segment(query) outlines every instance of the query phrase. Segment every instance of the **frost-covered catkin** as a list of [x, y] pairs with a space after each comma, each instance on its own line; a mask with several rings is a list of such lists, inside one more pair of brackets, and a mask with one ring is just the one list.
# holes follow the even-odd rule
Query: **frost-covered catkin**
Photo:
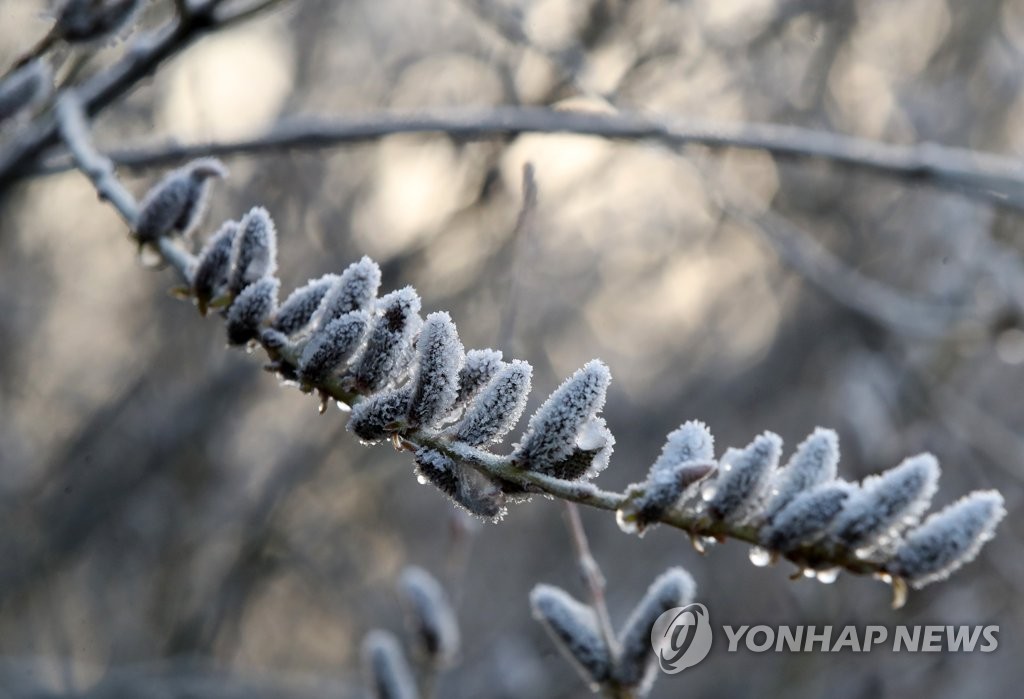
[[226, 325], [229, 345], [241, 345], [255, 339], [259, 336], [263, 323], [270, 317], [275, 309], [280, 282], [276, 277], [265, 277], [248, 286], [233, 302], [228, 311]]
[[294, 290], [281, 305], [273, 320], [272, 325], [275, 329], [289, 336], [304, 330], [311, 321], [326, 294], [337, 281], [340, 276], [332, 274], [326, 274], [318, 279], [311, 279], [303, 286]]
[[426, 571], [418, 567], [408, 567], [401, 572], [398, 584], [398, 591], [410, 632], [422, 657], [435, 666], [446, 666], [452, 663], [459, 651], [459, 629], [455, 614], [447, 595], [440, 583]]
[[358, 261], [351, 264], [337, 277], [335, 282], [325, 295], [317, 311], [317, 320], [322, 325], [347, 313], [358, 310], [371, 311], [381, 280], [381, 272], [378, 264], [365, 255]]
[[499, 370], [471, 402], [462, 419], [448, 431], [454, 440], [473, 446], [485, 446], [501, 440], [517, 423], [525, 407], [531, 386], [532, 367], [527, 361], [515, 360]]
[[135, 16], [142, 4], [141, 0], [66, 0], [59, 11], [55, 31], [62, 39], [70, 43], [89, 42], [107, 38], [121, 31]]
[[413, 390], [408, 417], [410, 425], [417, 427], [432, 427], [451, 410], [458, 392], [458, 375], [464, 359], [464, 350], [455, 325], [447, 312], [436, 312], [427, 316], [420, 331], [417, 346], [418, 360], [412, 382]]
[[685, 423], [669, 434], [658, 458], [652, 466], [650, 472], [652, 476], [661, 469], [673, 469], [680, 464], [691, 461], [704, 461], [712, 459], [714, 454], [714, 439], [709, 429], [702, 421], [694, 420]]
[[382, 391], [367, 398], [354, 406], [346, 428], [364, 442], [371, 443], [380, 441], [389, 436], [392, 426], [398, 425], [404, 422], [408, 409], [411, 392], [409, 386]]
[[777, 466], [782, 446], [782, 439], [774, 433], [765, 432], [754, 439], [748, 446], [741, 450], [729, 449], [722, 458], [714, 485], [714, 491], [708, 503], [708, 511], [717, 518], [733, 521], [743, 520], [759, 502], [772, 473]]
[[240, 221], [238, 231], [234, 238], [231, 254], [231, 267], [228, 279], [228, 290], [234, 296], [240, 294], [245, 287], [263, 277], [272, 275], [276, 270], [276, 228], [267, 210], [262, 207], [254, 207]]
[[52, 87], [52, 74], [47, 63], [40, 59], [35, 59], [16, 69], [0, 82], [0, 123], [29, 108], [38, 103], [49, 93]]
[[832, 430], [819, 427], [801, 443], [785, 466], [775, 472], [770, 487], [772, 492], [762, 514], [769, 519], [777, 513], [796, 496], [818, 485], [835, 479], [839, 460], [839, 447], [837, 434]]
[[651, 630], [660, 615], [672, 608], [686, 606], [692, 602], [696, 589], [695, 582], [688, 572], [681, 568], [671, 568], [655, 579], [644, 596], [634, 609], [619, 635], [620, 652], [614, 672], [615, 681], [624, 686], [637, 687], [645, 685], [652, 679], [655, 658], [651, 644]]
[[397, 638], [389, 632], [381, 630], [373, 630], [365, 637], [362, 647], [362, 654], [366, 677], [373, 696], [377, 699], [418, 699], [419, 694], [413, 673]]
[[611, 377], [607, 366], [598, 360], [592, 360], [561, 384], [532, 416], [521, 441], [512, 457], [523, 469], [556, 475], [565, 471], [559, 465], [576, 455], [578, 438], [583, 437], [585, 443], [579, 445], [579, 449], [585, 451], [601, 450], [609, 441], [602, 430], [603, 424], [596, 421], [595, 416], [603, 407]]
[[625, 521], [631, 522], [639, 532], [655, 523], [678, 502], [686, 488], [711, 473], [716, 467], [716, 462], [709, 460], [690, 460], [671, 466], [664, 465], [658, 468], [653, 468], [647, 480], [643, 483], [632, 487], [630, 491], [642, 491], [642, 493], [631, 498], [623, 508], [621, 515]]
[[921, 454], [904, 460], [901, 464], [879, 475], [866, 478], [860, 489], [847, 499], [841, 512], [834, 523], [832, 536], [834, 540], [848, 547], [859, 547], [874, 544], [886, 544], [901, 529], [916, 522], [927, 508], [936, 489], [940, 470], [935, 457], [930, 454]]
[[468, 402], [478, 393], [505, 364], [502, 360], [503, 355], [501, 351], [490, 349], [472, 349], [467, 352], [464, 363], [459, 373], [459, 388], [455, 405], [460, 406]]
[[333, 320], [325, 326], [316, 331], [303, 348], [298, 363], [299, 377], [302, 382], [310, 386], [319, 384], [339, 368], [354, 354], [365, 333], [369, 323], [369, 318], [366, 312], [361, 310], [351, 312]]
[[381, 297], [377, 304], [378, 310], [371, 327], [364, 350], [359, 357], [353, 372], [357, 388], [364, 392], [375, 392], [397, 377], [406, 353], [421, 322], [418, 314], [421, 307], [420, 298], [412, 287], [407, 286]]
[[601, 634], [595, 612], [592, 608], [577, 601], [562, 589], [544, 584], [534, 586], [529, 597], [534, 617], [545, 627], [568, 660], [574, 665], [588, 685], [607, 683], [612, 673], [612, 662], [609, 650]]
[[428, 447], [421, 447], [415, 454], [418, 476], [436, 487], [451, 498], [457, 504], [473, 515], [493, 520], [501, 517], [505, 510], [505, 496], [501, 489], [481, 474], [458, 465], [452, 458], [441, 452]]
[[763, 545], [768, 548], [786, 553], [806, 544], [812, 543], [823, 536], [842, 509], [845, 501], [857, 487], [844, 481], [834, 481], [816, 486], [796, 496], [777, 512], [771, 523], [762, 528], [760, 538]]
[[170, 173], [150, 189], [141, 202], [134, 230], [136, 238], [142, 243], [151, 243], [164, 236], [173, 234], [189, 236], [198, 224], [205, 210], [209, 194], [209, 183], [212, 178], [224, 178], [227, 174], [227, 170], [220, 161], [210, 158], [203, 158], [192, 162]]
[[231, 265], [231, 254], [234, 238], [238, 230], [238, 223], [234, 221], [226, 221], [220, 228], [207, 242], [199, 254], [192, 279], [192, 290], [200, 311], [204, 316], [210, 302], [225, 290]]
[[905, 578], [916, 588], [944, 579], [963, 565], [974, 559], [984, 543], [991, 539], [997, 526], [1006, 513], [1003, 498], [997, 491], [976, 491], [928, 517], [922, 524], [909, 532], [887, 567], [890, 573]]

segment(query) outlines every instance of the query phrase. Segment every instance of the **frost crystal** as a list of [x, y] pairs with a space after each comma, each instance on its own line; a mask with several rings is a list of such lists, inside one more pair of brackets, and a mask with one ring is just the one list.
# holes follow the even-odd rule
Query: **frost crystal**
[[664, 465], [652, 467], [649, 477], [644, 483], [633, 487], [634, 491], [643, 491], [640, 495], [633, 498], [623, 507], [622, 513], [640, 531], [655, 523], [678, 502], [686, 488], [705, 477], [715, 469], [716, 463], [710, 460], [690, 460], [673, 465]]
[[994, 534], [994, 530], [1006, 513], [1002, 495], [995, 491], [976, 491], [928, 517], [921, 525], [910, 531], [887, 567], [890, 572], [907, 579], [916, 588], [944, 579], [963, 565], [974, 559], [981, 548]]
[[274, 224], [267, 211], [261, 207], [254, 207], [241, 220], [238, 231], [234, 238], [231, 254], [231, 267], [228, 280], [228, 288], [233, 296], [237, 296], [248, 285], [262, 277], [272, 275], [276, 270], [276, 232]]
[[308, 281], [308, 283], [292, 292], [281, 306], [272, 323], [273, 327], [286, 335], [292, 335], [303, 330], [311, 321], [326, 294], [337, 281], [340, 276], [332, 274], [326, 274], [318, 279]]
[[302, 382], [308, 385], [315, 385], [321, 383], [353, 355], [364, 335], [370, 319], [365, 311], [353, 311], [333, 320], [324, 327], [316, 331], [303, 348], [298, 364], [299, 376]]
[[415, 454], [418, 476], [432, 484], [447, 495], [457, 504], [467, 510], [470, 514], [493, 520], [502, 516], [505, 508], [505, 497], [500, 488], [485, 477], [475, 471], [461, 467], [450, 457], [432, 448], [422, 447]]
[[365, 392], [372, 392], [380, 389], [393, 379], [397, 378], [414, 336], [421, 322], [418, 315], [421, 305], [420, 299], [413, 288], [408, 286], [392, 292], [379, 299], [377, 312], [364, 349], [353, 372], [358, 387]]
[[340, 276], [335, 277], [335, 282], [324, 296], [317, 312], [318, 323], [324, 324], [347, 313], [358, 310], [371, 311], [373, 303], [381, 282], [381, 273], [378, 264], [365, 255], [358, 261], [348, 266]]
[[879, 475], [867, 478], [860, 489], [848, 498], [833, 527], [833, 537], [846, 546], [857, 547], [871, 544], [889, 537], [890, 530], [898, 530], [911, 524], [926, 510], [935, 491], [940, 470], [935, 457], [930, 454], [923, 454], [905, 459], [901, 464]]
[[[608, 444], [610, 435], [601, 423], [595, 423], [594, 418], [603, 406], [611, 376], [607, 366], [598, 360], [592, 360], [561, 384], [532, 416], [521, 441], [512, 457], [523, 469], [556, 475], [577, 470], [580, 459], [593, 460]], [[586, 427], [590, 443], [578, 447], [577, 441]], [[591, 468], [589, 462], [579, 475]], [[594, 452], [588, 457], [580, 452]]]
[[403, 423], [408, 410], [411, 393], [407, 385], [400, 388], [382, 391], [367, 398], [354, 406], [346, 428], [363, 441], [369, 443], [377, 442], [386, 438], [396, 425]]
[[623, 686], [636, 687], [648, 684], [653, 679], [654, 655], [651, 643], [651, 632], [655, 622], [661, 614], [672, 608], [686, 606], [692, 602], [697, 587], [689, 573], [681, 568], [671, 568], [655, 579], [644, 596], [635, 608], [619, 634], [620, 655], [615, 670], [615, 680]]
[[459, 630], [455, 614], [444, 590], [438, 581], [426, 571], [418, 567], [408, 567], [401, 573], [398, 584], [398, 592], [405, 611], [408, 625], [422, 657], [436, 666], [447, 666], [454, 660], [459, 650]]
[[722, 457], [714, 487], [714, 494], [707, 505], [711, 514], [718, 518], [733, 521], [742, 520], [758, 504], [767, 483], [778, 463], [782, 442], [779, 436], [769, 431], [757, 437], [746, 447], [742, 450], [731, 449]]
[[45, 61], [38, 59], [29, 62], [10, 73], [7, 77], [0, 82], [0, 123], [12, 117], [22, 110], [32, 106], [44, 97], [52, 89], [52, 75], [48, 65]]
[[463, 362], [464, 354], [463, 346], [459, 339], [456, 327], [448, 313], [439, 312], [428, 315], [420, 331], [417, 344], [418, 362], [413, 380], [413, 393], [408, 417], [411, 426], [432, 427], [451, 410], [458, 392], [458, 374]]
[[226, 323], [229, 344], [239, 345], [255, 339], [259, 336], [262, 324], [272, 315], [276, 306], [278, 290], [280, 285], [279, 280], [273, 277], [264, 277], [246, 288], [233, 302], [228, 312]]
[[490, 349], [473, 349], [466, 353], [465, 361], [459, 373], [459, 389], [456, 401], [456, 406], [462, 405], [474, 397], [478, 391], [486, 385], [498, 370], [506, 365], [502, 360], [502, 352]]
[[703, 422], [693, 420], [685, 423], [668, 435], [667, 440], [658, 458], [653, 465], [650, 472], [651, 476], [660, 470], [667, 469], [673, 470], [680, 464], [691, 461], [704, 461], [713, 459], [714, 451], [714, 439], [708, 428]]
[[793, 550], [803, 545], [812, 543], [823, 535], [842, 509], [845, 501], [857, 487], [844, 481], [834, 481], [816, 486], [809, 490], [798, 495], [781, 508], [771, 523], [762, 529], [760, 536], [762, 544], [770, 549], [786, 552]]
[[772, 495], [763, 513], [768, 518], [772, 517], [797, 495], [818, 485], [835, 479], [839, 460], [838, 435], [832, 430], [819, 427], [800, 444], [786, 465], [774, 473], [772, 480]]
[[368, 633], [363, 642], [362, 652], [367, 682], [372, 688], [373, 696], [377, 699], [418, 699], [419, 694], [413, 674], [398, 639], [388, 631], [375, 630]]
[[471, 402], [460, 422], [450, 430], [454, 440], [474, 446], [485, 446], [501, 440], [517, 423], [525, 407], [531, 387], [532, 366], [525, 361], [515, 360], [497, 371], [486, 385]]
[[587, 684], [603, 684], [611, 678], [612, 664], [609, 650], [600, 632], [595, 612], [592, 608], [577, 601], [562, 589], [550, 585], [540, 584], [534, 587], [529, 597], [534, 617], [543, 624], [565, 656], [575, 666]]
[[140, 0], [66, 0], [58, 16], [55, 30], [62, 39], [70, 43], [87, 42], [105, 38], [117, 33], [131, 21], [141, 6]]
[[142, 242], [152, 242], [168, 234], [190, 235], [198, 224], [205, 210], [209, 193], [209, 182], [211, 178], [224, 178], [227, 174], [225, 167], [217, 159], [206, 158], [193, 161], [170, 173], [149, 190], [141, 202], [138, 217], [135, 224], [135, 237]]
[[238, 223], [234, 221], [227, 221], [221, 227], [207, 242], [199, 254], [192, 280], [192, 289], [201, 313], [205, 314], [208, 305], [226, 286], [231, 264], [231, 254], [234, 238], [238, 230]]

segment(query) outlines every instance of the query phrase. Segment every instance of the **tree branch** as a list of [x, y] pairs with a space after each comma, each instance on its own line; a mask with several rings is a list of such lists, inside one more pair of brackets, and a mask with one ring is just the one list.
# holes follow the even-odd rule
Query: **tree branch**
[[[389, 135], [409, 133], [437, 133], [464, 140], [481, 140], [530, 133], [555, 133], [588, 135], [623, 141], [652, 140], [673, 145], [697, 144], [715, 148], [762, 149], [784, 158], [821, 158], [854, 168], [963, 192], [1013, 209], [1024, 210], [1024, 165], [1013, 158], [927, 143], [908, 146], [891, 144], [798, 127], [758, 123], [723, 124], [622, 112], [610, 114], [527, 107], [500, 106], [489, 108], [424, 110], [416, 112], [389, 111], [334, 117], [296, 117], [280, 122], [261, 136], [233, 141], [162, 145], [112, 150], [107, 155], [118, 165], [134, 168], [173, 164], [200, 156], [217, 156], [294, 149], [314, 149], [372, 141]], [[124, 80], [109, 79], [82, 94], [88, 111], [95, 112]], [[54, 156], [26, 174], [50, 174], [74, 167], [70, 157]], [[0, 158], [0, 173], [6, 172], [5, 159]]]

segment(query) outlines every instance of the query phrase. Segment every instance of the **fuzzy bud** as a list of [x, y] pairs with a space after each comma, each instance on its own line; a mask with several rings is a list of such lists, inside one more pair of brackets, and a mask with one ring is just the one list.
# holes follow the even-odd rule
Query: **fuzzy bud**
[[401, 574], [398, 585], [399, 596], [405, 611], [411, 635], [416, 641], [420, 655], [434, 666], [443, 667], [451, 664], [458, 653], [460, 640], [457, 620], [447, 595], [438, 581], [426, 571], [417, 567], [407, 567]]
[[879, 475], [866, 478], [860, 489], [848, 498], [833, 527], [833, 540], [849, 547], [860, 547], [875, 544], [885, 544], [901, 529], [914, 523], [927, 508], [936, 489], [940, 470], [935, 457], [930, 454], [922, 454], [904, 460], [901, 464]]
[[153, 242], [162, 237], [173, 234], [189, 236], [198, 224], [207, 205], [210, 178], [225, 178], [228, 172], [220, 161], [210, 158], [203, 158], [192, 162], [170, 173], [148, 191], [140, 204], [138, 217], [135, 223], [135, 236], [141, 242]]
[[909, 532], [888, 566], [888, 571], [906, 579], [916, 588], [944, 579], [965, 564], [974, 559], [984, 544], [994, 536], [995, 529], [1006, 513], [1002, 495], [995, 491], [975, 491], [927, 518], [924, 523]]
[[337, 276], [334, 283], [325, 295], [317, 312], [318, 323], [324, 324], [347, 313], [358, 310], [370, 312], [381, 282], [381, 272], [378, 264], [365, 255], [358, 261], [348, 266], [341, 275]]
[[400, 388], [385, 390], [373, 395], [358, 403], [353, 408], [346, 428], [366, 443], [373, 443], [383, 440], [404, 422], [408, 409], [411, 392], [407, 385]]
[[293, 291], [283, 303], [274, 318], [272, 324], [275, 329], [289, 336], [293, 335], [305, 329], [310, 323], [325, 295], [339, 279], [338, 275], [327, 274], [315, 280], [309, 280], [307, 284]]
[[205, 314], [208, 304], [225, 289], [230, 269], [233, 242], [238, 230], [238, 223], [234, 221], [227, 221], [221, 227], [207, 242], [197, 258], [197, 264], [192, 276], [192, 289], [201, 313]]
[[278, 290], [281, 282], [275, 277], [265, 277], [248, 286], [233, 302], [228, 311], [226, 323], [229, 344], [236, 345], [244, 344], [259, 337], [262, 325], [273, 313], [276, 307]]
[[397, 638], [389, 632], [381, 630], [373, 630], [363, 640], [362, 653], [366, 679], [371, 688], [373, 696], [377, 699], [418, 699], [419, 694], [413, 673]]
[[456, 406], [463, 405], [475, 396], [505, 364], [502, 360], [502, 352], [490, 349], [475, 349], [467, 351], [464, 363], [459, 373], [459, 389], [456, 401]]
[[497, 371], [483, 389], [477, 393], [460, 421], [450, 432], [454, 440], [473, 446], [485, 446], [501, 440], [517, 423], [525, 407], [531, 387], [532, 366], [525, 361], [515, 360]]
[[633, 491], [638, 493], [621, 508], [620, 519], [632, 523], [638, 533], [660, 520], [679, 500], [686, 488], [705, 477], [717, 467], [713, 460], [689, 460], [672, 466], [662, 465], [656, 468], [652, 467], [650, 474], [644, 483], [634, 486]]
[[[603, 448], [609, 441], [602, 435], [603, 444], [592, 447], [576, 444], [585, 427], [593, 424], [596, 414], [603, 407], [611, 377], [607, 366], [595, 359], [572, 375], [557, 388], [532, 416], [521, 441], [513, 454], [513, 458], [523, 469], [556, 475], [567, 470], [559, 466], [568, 460], [576, 458], [578, 452]], [[591, 433], [587, 437], [595, 437], [601, 430], [588, 428]]]
[[534, 587], [530, 595], [530, 601], [534, 617], [546, 628], [558, 648], [575, 667], [588, 685], [602, 685], [610, 679], [613, 669], [611, 655], [600, 631], [596, 615], [592, 608], [577, 601], [562, 589], [550, 585], [540, 584]]
[[857, 487], [844, 481], [831, 481], [814, 487], [794, 497], [776, 514], [771, 523], [763, 528], [760, 534], [760, 540], [765, 547], [786, 553], [814, 542], [823, 536], [842, 509], [847, 498], [856, 491]]
[[429, 482], [451, 498], [457, 504], [473, 515], [495, 521], [505, 513], [505, 495], [497, 486], [481, 474], [456, 464], [452, 458], [437, 450], [427, 447], [420, 447], [415, 455], [418, 477], [424, 482]]
[[651, 631], [659, 616], [670, 609], [685, 606], [691, 603], [696, 590], [695, 582], [688, 572], [681, 568], [671, 568], [655, 579], [644, 596], [635, 608], [619, 634], [620, 653], [615, 669], [615, 680], [625, 687], [641, 687], [648, 684], [656, 666], [654, 653], [651, 643]]
[[770, 519], [796, 496], [818, 485], [834, 480], [836, 476], [839, 459], [838, 435], [832, 430], [819, 427], [801, 443], [785, 466], [775, 472], [771, 485], [772, 494], [764, 510], [764, 515]]
[[254, 207], [240, 221], [238, 231], [234, 238], [231, 254], [231, 267], [228, 279], [228, 289], [233, 296], [240, 294], [244, 288], [262, 277], [272, 275], [276, 270], [276, 229], [268, 212], [262, 207]]
[[421, 301], [413, 288], [408, 286], [383, 296], [377, 304], [378, 308], [364, 349], [353, 371], [357, 387], [364, 392], [374, 392], [385, 386], [390, 381], [398, 377], [414, 336], [421, 322], [418, 314], [421, 306]]
[[743, 450], [729, 449], [722, 458], [714, 485], [714, 492], [708, 504], [708, 510], [715, 518], [739, 521], [746, 517], [759, 502], [766, 485], [778, 463], [782, 442], [779, 436], [769, 431], [757, 437]]
[[303, 383], [310, 385], [318, 385], [340, 367], [354, 354], [364, 335], [370, 319], [365, 311], [354, 311], [335, 319], [314, 333], [304, 347], [298, 362], [299, 377]]
[[651, 477], [660, 470], [665, 468], [673, 470], [680, 464], [691, 461], [705, 461], [713, 459], [714, 453], [714, 439], [708, 428], [703, 422], [693, 420], [685, 423], [668, 435], [667, 440], [658, 458], [652, 466], [650, 473]]
[[459, 339], [456, 327], [447, 312], [439, 312], [428, 315], [421, 329], [417, 343], [418, 361], [413, 382], [413, 393], [408, 416], [410, 425], [431, 427], [444, 417], [451, 410], [458, 392], [458, 376], [464, 357], [463, 346]]

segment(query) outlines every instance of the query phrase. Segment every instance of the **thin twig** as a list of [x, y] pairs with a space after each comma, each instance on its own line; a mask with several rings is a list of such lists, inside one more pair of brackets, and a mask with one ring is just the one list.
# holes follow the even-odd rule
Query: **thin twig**
[[609, 650], [614, 654], [617, 643], [607, 606], [604, 592], [606, 581], [598, 563], [591, 553], [587, 536], [576, 503], [565, 502], [565, 511], [567, 523], [580, 571], [593, 607], [596, 613], [601, 633]]
[[[964, 192], [1015, 209], [1024, 210], [1024, 164], [1008, 157], [927, 143], [908, 146], [889, 144], [794, 126], [757, 123], [725, 124], [620, 112], [612, 114], [527, 107], [500, 106], [491, 108], [432, 109], [413, 112], [389, 111], [331, 117], [294, 117], [281, 122], [260, 136], [240, 140], [186, 144], [168, 144], [112, 150], [107, 155], [118, 165], [135, 168], [172, 164], [197, 157], [296, 149], [314, 149], [376, 140], [389, 135], [405, 133], [438, 133], [465, 140], [480, 140], [529, 133], [568, 133], [628, 141], [649, 139], [676, 146], [686, 144], [766, 150], [781, 157], [826, 159], [847, 166]], [[109, 78], [83, 94], [90, 113], [121, 91], [125, 79]], [[23, 174], [49, 174], [74, 167], [68, 157], [56, 156]], [[0, 159], [0, 173], [9, 172], [9, 156]], [[148, 55], [145, 62], [149, 70], [159, 61]], [[175, 45], [168, 36], [159, 43]]]

